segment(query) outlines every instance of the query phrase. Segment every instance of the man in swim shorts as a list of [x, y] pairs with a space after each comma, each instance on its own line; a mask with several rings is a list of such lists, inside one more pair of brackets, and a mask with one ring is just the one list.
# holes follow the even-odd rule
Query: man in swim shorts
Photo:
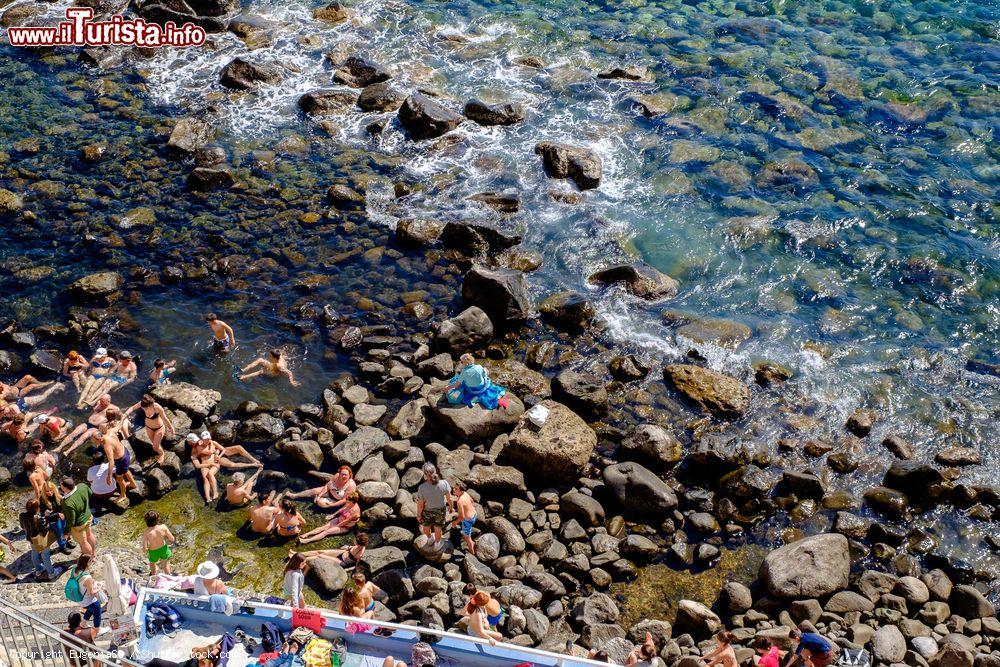
[[172, 555], [170, 545], [177, 542], [166, 525], [160, 523], [158, 513], [150, 509], [144, 516], [147, 527], [142, 536], [142, 547], [147, 550], [150, 567], [150, 576], [156, 576], [158, 569], [158, 563], [165, 574], [170, 574], [170, 559]]
[[461, 481], [457, 481], [453, 486], [453, 492], [452, 494], [455, 499], [458, 514], [455, 520], [451, 523], [449, 527], [453, 527], [458, 524], [469, 554], [475, 555], [475, 545], [472, 539], [472, 530], [477, 518], [476, 510], [474, 502], [471, 497], [467, 492], [467, 485]]
[[235, 334], [233, 330], [228, 324], [223, 321], [219, 320], [215, 313], [209, 313], [205, 319], [212, 331], [213, 335], [212, 343], [216, 351], [222, 353], [226, 353], [236, 346]]

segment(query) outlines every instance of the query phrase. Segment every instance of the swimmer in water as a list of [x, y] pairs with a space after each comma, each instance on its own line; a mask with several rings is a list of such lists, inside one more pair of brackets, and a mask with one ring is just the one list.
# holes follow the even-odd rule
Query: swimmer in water
[[[242, 368], [239, 380], [244, 381], [265, 374], [274, 377], [285, 376], [293, 387], [297, 387], [300, 383], [296, 381], [292, 372], [287, 366], [286, 361], [280, 349], [272, 349], [269, 354], [268, 358], [259, 358]], [[260, 366], [260, 370], [250, 371]]]
[[213, 336], [212, 343], [216, 351], [220, 353], [227, 353], [236, 346], [236, 341], [234, 331], [228, 324], [223, 321], [219, 320], [215, 313], [209, 313], [205, 319], [212, 331]]

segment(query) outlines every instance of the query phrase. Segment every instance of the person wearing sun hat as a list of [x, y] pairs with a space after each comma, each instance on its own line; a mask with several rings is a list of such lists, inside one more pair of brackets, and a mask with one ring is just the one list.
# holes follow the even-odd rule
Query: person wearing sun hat
[[107, 376], [111, 374], [115, 361], [108, 354], [108, 350], [103, 347], [99, 347], [90, 361], [87, 368], [89, 373], [82, 387], [79, 391], [79, 395], [82, 402], [84, 397], [92, 394], [93, 387], [97, 384], [101, 384]]
[[228, 588], [219, 578], [220, 571], [218, 565], [210, 561], [205, 561], [198, 565], [194, 585], [194, 591], [196, 595], [201, 595], [228, 594]]
[[219, 497], [217, 475], [221, 466], [220, 462], [221, 456], [213, 447], [203, 447], [196, 433], [190, 433], [184, 438], [191, 447], [191, 460], [194, 467], [198, 470], [202, 480], [204, 496], [207, 503], [214, 502]]
[[[214, 451], [219, 457], [218, 461], [221, 467], [232, 468], [263, 468], [263, 463], [253, 456], [242, 445], [233, 445], [226, 448], [212, 438], [212, 434], [208, 430], [204, 430], [199, 434], [196, 447], [203, 451]], [[249, 459], [250, 463], [241, 463], [233, 461], [230, 457], [235, 457], [240, 456]]]

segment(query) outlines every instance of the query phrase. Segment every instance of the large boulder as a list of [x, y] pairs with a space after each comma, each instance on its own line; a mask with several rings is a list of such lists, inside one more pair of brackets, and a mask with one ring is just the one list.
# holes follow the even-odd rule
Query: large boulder
[[167, 148], [172, 153], [184, 156], [191, 155], [209, 143], [214, 138], [215, 130], [210, 124], [199, 118], [187, 117], [179, 120], [174, 127], [167, 142]]
[[583, 471], [597, 445], [597, 435], [584, 420], [566, 406], [553, 400], [545, 400], [540, 403], [548, 409], [548, 417], [542, 427], [537, 427], [522, 417], [499, 456], [499, 460], [533, 472], [554, 482], [567, 482], [575, 480]]
[[590, 284], [609, 285], [619, 284], [630, 294], [639, 298], [650, 301], [674, 297], [678, 292], [679, 284], [675, 279], [645, 264], [638, 264], [616, 265], [591, 274], [588, 279]]
[[412, 139], [418, 140], [438, 137], [455, 129], [464, 121], [464, 117], [448, 109], [439, 103], [421, 93], [415, 93], [406, 98], [398, 112], [398, 119]]
[[298, 103], [299, 108], [307, 115], [316, 116], [335, 113], [343, 113], [353, 108], [358, 98], [354, 93], [342, 90], [332, 89], [322, 89], [308, 92], [300, 97]]
[[346, 571], [339, 564], [328, 558], [318, 558], [311, 561], [308, 573], [309, 581], [319, 594], [327, 599], [339, 595], [347, 584], [349, 577]]
[[494, 104], [489, 104], [474, 98], [466, 103], [463, 112], [466, 117], [483, 126], [504, 125], [511, 125], [521, 122], [524, 118], [524, 107], [519, 103], [513, 102]]
[[24, 201], [21, 196], [7, 189], [0, 188], [0, 215], [11, 215], [20, 212], [24, 206]]
[[771, 552], [762, 563], [758, 575], [770, 594], [779, 598], [817, 598], [847, 588], [850, 571], [850, 560], [849, 543], [845, 536], [831, 533], [811, 536], [784, 546]]
[[906, 639], [896, 625], [884, 625], [874, 632], [871, 642], [873, 655], [877, 662], [883, 664], [894, 664], [902, 661], [906, 653]]
[[76, 280], [67, 287], [67, 292], [69, 296], [83, 300], [94, 300], [105, 299], [119, 291], [123, 284], [123, 278], [119, 273], [112, 271], [106, 271], [88, 275]]
[[346, 465], [355, 468], [368, 457], [382, 450], [390, 441], [389, 435], [383, 430], [370, 426], [361, 426], [331, 450], [331, 459], [336, 466]]
[[596, 314], [593, 304], [581, 293], [574, 291], [563, 291], [550, 295], [539, 304], [539, 311], [543, 319], [558, 327], [571, 331], [579, 331], [589, 327]]
[[554, 142], [540, 142], [535, 147], [535, 153], [542, 156], [543, 164], [546, 171], [552, 177], [562, 179], [571, 178], [581, 190], [592, 189], [598, 187], [602, 174], [602, 162], [600, 156], [592, 150]]
[[488, 256], [492, 257], [519, 244], [522, 240], [521, 236], [503, 231], [491, 223], [465, 220], [447, 222], [441, 231], [439, 238], [442, 244], [447, 248], [457, 250], [472, 256]]
[[664, 379], [686, 398], [719, 419], [739, 419], [747, 412], [750, 402], [750, 389], [746, 384], [727, 375], [705, 368], [689, 364], [670, 364], [664, 368]]
[[386, 430], [390, 436], [403, 440], [418, 438], [424, 434], [427, 423], [427, 415], [429, 404], [426, 399], [420, 398], [411, 401], [403, 405], [387, 426]]
[[552, 384], [552, 396], [585, 418], [592, 420], [599, 418], [607, 413], [609, 400], [605, 381], [591, 373], [583, 373], [571, 370], [565, 370], [556, 376]]
[[953, 613], [968, 619], [975, 619], [991, 617], [996, 615], [996, 610], [993, 604], [987, 600], [983, 594], [973, 586], [966, 584], [955, 586], [952, 590], [948, 601]]
[[249, 62], [241, 58], [234, 58], [220, 71], [220, 83], [226, 88], [243, 91], [250, 90], [262, 84], [275, 84], [281, 79], [280, 69], [276, 66], [271, 64], [260, 65]]
[[443, 395], [432, 406], [433, 414], [450, 432], [462, 440], [479, 441], [491, 439], [502, 433], [510, 432], [518, 422], [524, 412], [524, 405], [515, 395], [507, 393], [507, 407], [499, 407], [495, 410], [488, 410], [477, 404], [471, 407], [450, 404]]
[[462, 287], [462, 297], [464, 305], [480, 307], [494, 324], [503, 326], [520, 324], [526, 321], [530, 308], [530, 303], [526, 291], [526, 285], [523, 273], [508, 269], [488, 269], [480, 267], [473, 267], [464, 275]]
[[657, 469], [661, 469], [677, 463], [681, 460], [683, 453], [681, 444], [677, 437], [659, 425], [648, 423], [644, 423], [636, 427], [621, 443], [618, 452], [624, 459], [635, 460], [652, 465]]
[[498, 360], [485, 360], [481, 363], [488, 371], [492, 381], [520, 396], [533, 395], [542, 398], [548, 397], [551, 393], [550, 382], [545, 376], [514, 359], [506, 358]]
[[631, 462], [624, 462], [609, 466], [603, 472], [604, 481], [622, 505], [633, 512], [654, 515], [665, 515], [679, 505], [674, 490], [653, 472], [637, 463]]
[[253, 442], [262, 442], [271, 440], [275, 440], [283, 435], [284, 429], [284, 424], [281, 419], [269, 413], [265, 412], [254, 416], [242, 423], [239, 428], [239, 433], [241, 439]]
[[167, 384], [159, 384], [148, 392], [159, 402], [168, 407], [183, 411], [193, 419], [204, 420], [213, 413], [222, 396], [218, 391], [203, 389], [186, 382], [172, 382]]
[[[321, 446], [314, 440], [292, 440], [282, 442], [277, 445], [277, 449], [287, 458], [294, 463], [304, 467], [305, 471], [312, 471], [317, 470], [323, 465], [323, 452]], [[302, 472], [302, 469], [295, 467]]]
[[340, 68], [334, 72], [333, 78], [335, 82], [356, 88], [364, 88], [371, 85], [387, 81], [393, 76], [386, 68], [375, 62], [359, 57], [353, 56], [346, 59]]
[[487, 314], [480, 307], [472, 306], [463, 311], [456, 316], [442, 322], [435, 336], [435, 346], [440, 350], [456, 354], [481, 348], [492, 339], [494, 331], [493, 323]]
[[384, 570], [402, 568], [406, 568], [406, 555], [402, 550], [397, 547], [391, 546], [385, 546], [372, 549], [372, 548], [367, 549], [361, 559], [361, 564], [367, 566], [368, 570], [371, 574], [376, 574]]
[[676, 619], [674, 625], [674, 632], [678, 635], [688, 633], [696, 640], [699, 641], [707, 639], [723, 628], [721, 620], [713, 611], [703, 604], [695, 601], [687, 600], [679, 600], [677, 608]]

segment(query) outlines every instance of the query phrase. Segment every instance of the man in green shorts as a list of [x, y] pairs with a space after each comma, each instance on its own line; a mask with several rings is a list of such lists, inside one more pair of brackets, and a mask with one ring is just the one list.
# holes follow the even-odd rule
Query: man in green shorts
[[160, 524], [158, 513], [151, 510], [145, 514], [145, 520], [147, 527], [143, 534], [142, 541], [142, 547], [147, 550], [150, 566], [150, 576], [156, 576], [159, 563], [162, 568], [164, 574], [170, 574], [170, 559], [172, 555], [170, 545], [177, 542], [165, 524]]

